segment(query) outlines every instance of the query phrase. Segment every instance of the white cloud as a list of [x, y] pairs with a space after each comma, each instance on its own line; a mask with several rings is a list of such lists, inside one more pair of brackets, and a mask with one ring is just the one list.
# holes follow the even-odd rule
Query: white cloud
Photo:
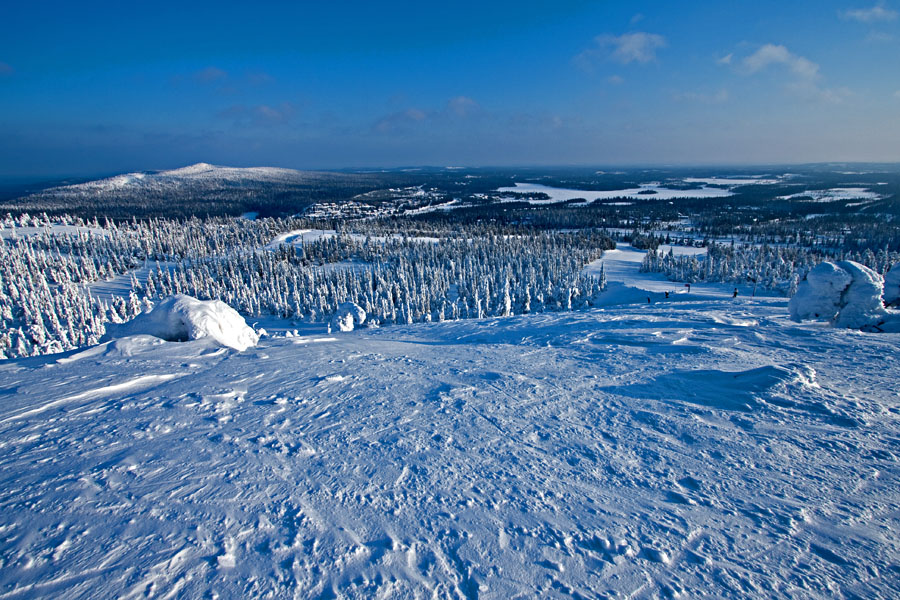
[[607, 82], [613, 85], [622, 85], [620, 84], [624, 83], [624, 80], [621, 76], [617, 75], [613, 75], [607, 78]]
[[744, 71], [749, 74], [755, 74], [765, 70], [772, 66], [784, 67], [794, 78], [786, 85], [787, 89], [798, 96], [812, 98], [833, 103], [841, 103], [855, 95], [853, 91], [845, 87], [835, 88], [824, 88], [819, 85], [821, 78], [818, 64], [806, 58], [793, 53], [783, 45], [767, 44], [742, 60], [742, 66]]
[[872, 7], [864, 9], [852, 9], [844, 11], [840, 14], [843, 18], [869, 24], [874, 23], [895, 21], [898, 17], [898, 12], [887, 7], [882, 1]]
[[716, 60], [716, 64], [725, 66], [726, 65], [731, 65], [733, 57], [733, 53], [728, 54], [723, 56], [717, 59]]
[[783, 45], [766, 44], [758, 49], [755, 53], [744, 58], [743, 65], [750, 73], [755, 73], [763, 70], [772, 65], [784, 65], [801, 80], [812, 81], [818, 77], [819, 65], [801, 56], [792, 53]]
[[587, 49], [575, 57], [576, 63], [586, 70], [591, 70], [594, 63], [601, 59], [613, 60], [622, 64], [638, 63], [645, 64], [656, 60], [656, 51], [667, 46], [666, 39], [661, 35], [643, 32], [634, 32], [617, 36], [605, 34], [594, 38], [595, 46]]

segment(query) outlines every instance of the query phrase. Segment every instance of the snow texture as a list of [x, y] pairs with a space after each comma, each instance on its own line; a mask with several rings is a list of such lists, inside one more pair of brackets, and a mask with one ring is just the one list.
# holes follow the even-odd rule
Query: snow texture
[[265, 338], [244, 353], [227, 352], [200, 340], [173, 345], [145, 335], [120, 339], [76, 353], [0, 362], [0, 597], [5, 598], [752, 598], [897, 598], [900, 514], [896, 334], [875, 334], [790, 322], [784, 299], [705, 296], [692, 292], [671, 303], [629, 304], [585, 311], [365, 329], [343, 335]]
[[331, 328], [344, 332], [349, 332], [364, 324], [366, 320], [366, 313], [364, 309], [357, 304], [350, 302], [344, 302], [338, 308], [331, 321]]
[[182, 341], [202, 339], [209, 339], [220, 345], [243, 351], [256, 345], [260, 336], [247, 325], [243, 317], [226, 304], [218, 300], [202, 301], [186, 295], [175, 295], [158, 302], [150, 312], [141, 314], [131, 321], [118, 325], [107, 325], [107, 338], [118, 338], [137, 335], [148, 335], [170, 341]]
[[900, 314], [884, 308], [884, 281], [880, 275], [868, 267], [852, 261], [842, 261], [835, 263], [825, 261], [811, 269], [805, 280], [801, 282], [796, 293], [788, 305], [791, 317], [794, 321], [811, 320], [825, 320], [837, 327], [878, 331], [896, 331], [900, 325]]

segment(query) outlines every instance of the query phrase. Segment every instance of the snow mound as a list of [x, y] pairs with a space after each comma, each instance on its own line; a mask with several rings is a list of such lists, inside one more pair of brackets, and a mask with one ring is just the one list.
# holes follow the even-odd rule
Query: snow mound
[[364, 309], [358, 305], [352, 302], [345, 302], [339, 306], [331, 321], [331, 328], [344, 332], [353, 331], [355, 327], [362, 325], [366, 319], [366, 313]]
[[896, 331], [900, 326], [900, 314], [885, 309], [883, 299], [884, 281], [880, 275], [868, 267], [852, 261], [841, 261], [836, 263], [824, 262], [814, 267], [800, 284], [796, 293], [789, 303], [790, 317], [795, 321], [823, 319], [838, 327], [876, 331]]
[[149, 312], [141, 314], [131, 321], [123, 324], [107, 326], [107, 337], [120, 337], [140, 335], [148, 335], [170, 341], [184, 341], [205, 338], [210, 338], [221, 345], [241, 351], [257, 345], [259, 336], [234, 309], [219, 300], [203, 301], [184, 295], [175, 295], [162, 300]]

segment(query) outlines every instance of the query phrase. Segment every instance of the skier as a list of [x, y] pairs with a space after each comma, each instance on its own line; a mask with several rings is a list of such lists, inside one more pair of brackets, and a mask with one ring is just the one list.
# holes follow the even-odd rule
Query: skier
[[736, 298], [738, 295], [738, 290], [736, 287], [733, 292], [733, 298]]
[[665, 291], [665, 298], [668, 299], [669, 297], [669, 291]]

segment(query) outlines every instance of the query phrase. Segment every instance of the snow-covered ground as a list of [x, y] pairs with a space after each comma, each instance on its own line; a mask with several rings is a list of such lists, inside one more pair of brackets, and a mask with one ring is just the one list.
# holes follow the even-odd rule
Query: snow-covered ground
[[[675, 302], [623, 304], [585, 311], [270, 338], [239, 354], [202, 339], [178, 344], [144, 336], [120, 339], [81, 352], [0, 362], [0, 598], [188, 597], [271, 598], [748, 597], [897, 597], [900, 581], [898, 334], [870, 334], [790, 322], [785, 298], [732, 298], [695, 286]], [[636, 252], [622, 246], [605, 257], [606, 274], [614, 283], [640, 290], [669, 285], [637, 273]]]
[[718, 198], [732, 196], [733, 192], [717, 187], [705, 187], [687, 190], [683, 190], [667, 188], [660, 184], [642, 184], [640, 187], [608, 191], [590, 191], [552, 187], [539, 184], [525, 183], [516, 183], [514, 187], [504, 187], [498, 188], [497, 192], [502, 193], [506, 192], [524, 194], [546, 194], [551, 198], [547, 200], [527, 199], [528, 203], [537, 205], [563, 202], [578, 199], [583, 199], [590, 203], [599, 200], [626, 198], [641, 200], [667, 200], [685, 198]]

